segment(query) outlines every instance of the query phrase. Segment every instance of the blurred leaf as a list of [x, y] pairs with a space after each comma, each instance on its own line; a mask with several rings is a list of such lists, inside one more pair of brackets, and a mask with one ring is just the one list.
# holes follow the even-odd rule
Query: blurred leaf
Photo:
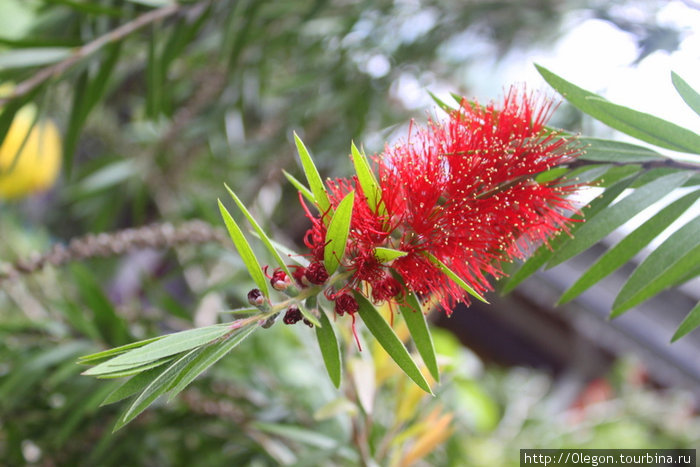
[[698, 302], [688, 314], [679, 327], [673, 336], [670, 342], [674, 342], [700, 326], [700, 302]]
[[169, 356], [141, 365], [133, 366], [120, 370], [118, 369], [110, 373], [96, 376], [97, 378], [104, 379], [115, 379], [132, 376], [161, 366], [166, 364], [174, 358], [173, 356]]
[[295, 426], [269, 423], [259, 422], [254, 422], [253, 426], [262, 431], [280, 436], [301, 443], [316, 447], [325, 450], [334, 449], [338, 447], [338, 441], [322, 434], [318, 432], [302, 428]]
[[355, 297], [359, 305], [358, 313], [367, 327], [387, 353], [397, 364], [404, 372], [410, 378], [422, 389], [432, 395], [432, 390], [409, 353], [389, 325], [374, 307], [362, 294], [355, 292]]
[[340, 388], [341, 376], [341, 357], [338, 342], [331, 324], [324, 310], [320, 308], [320, 320], [323, 327], [316, 327], [316, 336], [326, 369], [331, 380], [336, 388]]
[[[549, 259], [554, 255], [555, 251], [567, 242], [572, 240], [570, 237], [566, 237], [562, 234], [550, 240], [550, 244], [541, 245], [537, 250], [505, 283], [502, 290], [503, 295], [508, 293], [546, 264]], [[597, 214], [602, 211], [616, 199], [636, 178], [634, 175], [629, 175], [605, 190], [601, 196], [591, 202], [590, 205], [582, 209], [582, 216], [574, 216], [574, 219], [588, 218], [593, 217]], [[581, 222], [575, 222], [569, 226], [569, 234], [572, 235], [584, 224]]]
[[471, 295], [483, 302], [488, 304], [489, 302], [483, 297], [478, 293], [461, 278], [455, 273], [446, 265], [437, 258], [431, 254], [427, 252], [426, 256], [430, 261], [433, 264], [452, 280]]
[[100, 404], [102, 406], [108, 405], [122, 400], [142, 391], [164, 372], [168, 367], [163, 365], [139, 373], [129, 379], [110, 393]]
[[14, 50], [8, 50], [0, 52], [0, 71], [16, 68], [32, 67], [51, 64], [62, 60], [70, 56], [72, 52], [72, 48], [62, 47], [37, 47]]
[[313, 193], [305, 186], [298, 180], [286, 171], [283, 169], [283, 173], [288, 180], [307, 200], [315, 205], [315, 201]]
[[565, 292], [559, 300], [559, 304], [569, 301], [623, 265], [646, 246], [663, 231], [694, 203], [700, 196], [700, 190], [688, 194], [668, 205], [623, 239], [614, 247], [609, 250], [592, 266]]
[[226, 188], [237, 205], [253, 227], [258, 237], [285, 273], [291, 278], [292, 274], [288, 267], [276, 249], [272, 244], [271, 240], [263, 230], [236, 194], [225, 184]]
[[439, 383], [440, 379], [440, 375], [437, 363], [435, 349], [430, 331], [419, 301], [415, 294], [411, 292], [406, 292], [404, 296], [404, 303], [400, 305], [401, 312], [412, 339], [423, 361], [433, 378]]
[[94, 321], [104, 341], [111, 345], [119, 345], [128, 342], [131, 338], [128, 331], [126, 323], [117, 313], [111, 302], [107, 297], [99, 285], [95, 276], [84, 265], [77, 263], [73, 263], [70, 269], [76, 285], [83, 300], [92, 311]]
[[676, 231], [656, 249], [638, 266], [625, 284], [613, 303], [612, 317], [618, 316], [630, 308], [650, 298], [668, 287], [677, 284], [680, 279], [686, 280], [688, 271], [700, 264], [700, 215]]
[[324, 257], [324, 265], [329, 275], [332, 275], [337, 269], [340, 264], [340, 260], [344, 255], [352, 217], [355, 195], [354, 189], [344, 197], [338, 205], [329, 223], [325, 238]]
[[540, 66], [536, 65], [539, 72], [548, 83], [572, 104], [584, 112], [611, 127], [643, 141], [662, 147], [676, 151], [700, 154], [700, 136], [693, 132], [657, 117], [612, 103], [595, 94], [578, 87]]
[[169, 356], [178, 354], [209, 343], [232, 331], [229, 324], [220, 324], [205, 327], [192, 329], [167, 335], [159, 339], [142, 346], [118, 355], [111, 359], [83, 372], [84, 375], [104, 375], [147, 364]]
[[586, 218], [585, 223], [577, 229], [576, 236], [562, 247], [558, 248], [547, 265], [549, 269], [581, 253], [599, 241], [629, 220], [637, 214], [681, 185], [690, 177], [691, 173], [685, 171], [670, 174], [657, 179], [637, 189], [629, 195], [607, 209], [592, 217]]
[[387, 263], [397, 258], [407, 255], [409, 253], [402, 251], [388, 248], [380, 247], [375, 248], [375, 256], [377, 260], [381, 263]]
[[314, 201], [318, 206], [321, 212], [324, 213], [331, 209], [330, 202], [325, 187], [317, 169], [308, 151], [301, 140], [295, 132], [294, 137], [301, 163], [308, 182], [314, 197]]
[[579, 159], [602, 162], [626, 163], [640, 163], [652, 161], [668, 161], [669, 159], [655, 151], [647, 148], [628, 143], [616, 141], [593, 138], [581, 138], [577, 141], [585, 146], [585, 152]]
[[434, 94], [432, 92], [428, 91], [428, 93], [434, 102], [444, 111], [449, 114], [456, 110], [456, 109], [450, 106], [443, 101]]
[[269, 293], [266, 279], [263, 273], [260, 265], [251, 247], [240, 228], [221, 201], [218, 199], [219, 208], [230, 236], [249, 273], [258, 287], [266, 297], [269, 297]]
[[126, 352], [133, 349], [144, 346], [147, 344], [152, 343], [166, 336], [158, 336], [155, 337], [136, 342], [135, 342], [118, 347], [84, 356], [79, 357], [78, 363], [83, 364], [94, 364], [98, 362], [103, 361], [112, 357]]
[[674, 86], [677, 91], [685, 102], [694, 112], [700, 116], [700, 94], [696, 91], [684, 80], [680, 76], [674, 72], [671, 72], [672, 80]]
[[353, 142], [351, 146], [352, 159], [358, 179], [363, 193], [367, 200], [368, 205], [371, 211], [377, 213], [381, 216], [386, 215], [386, 208], [381, 199], [381, 189], [364, 153], [359, 151]]

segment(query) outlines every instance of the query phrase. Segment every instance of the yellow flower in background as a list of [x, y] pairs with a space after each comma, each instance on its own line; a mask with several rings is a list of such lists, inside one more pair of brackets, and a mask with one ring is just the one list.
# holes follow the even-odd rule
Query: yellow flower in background
[[15, 199], [48, 189], [53, 185], [59, 174], [61, 162], [61, 137], [55, 124], [47, 120], [38, 120], [32, 128], [37, 110], [32, 106], [25, 106], [17, 112], [4, 140], [0, 146], [0, 199]]

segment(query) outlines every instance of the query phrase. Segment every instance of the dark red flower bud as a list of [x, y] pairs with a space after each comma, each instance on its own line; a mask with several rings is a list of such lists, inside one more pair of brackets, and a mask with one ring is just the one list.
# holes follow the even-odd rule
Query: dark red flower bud
[[286, 290], [292, 283], [290, 278], [285, 272], [280, 269], [276, 269], [273, 273], [271, 278], [270, 283], [275, 290], [282, 291]]
[[339, 316], [343, 316], [346, 313], [353, 315], [358, 310], [359, 306], [356, 300], [351, 294], [347, 293], [343, 293], [335, 299], [335, 311]]
[[372, 297], [375, 302], [379, 302], [389, 300], [399, 295], [402, 291], [402, 286], [393, 276], [387, 276], [372, 287]]
[[265, 302], [265, 297], [259, 289], [255, 288], [250, 290], [247, 296], [248, 302], [252, 305], [257, 307], [262, 306]]
[[286, 311], [283, 321], [286, 325], [296, 324], [298, 321], [302, 320], [303, 316], [301, 312], [298, 307], [292, 306]]
[[322, 285], [327, 281], [329, 276], [327, 271], [322, 263], [318, 262], [313, 262], [306, 268], [305, 277], [311, 284]]

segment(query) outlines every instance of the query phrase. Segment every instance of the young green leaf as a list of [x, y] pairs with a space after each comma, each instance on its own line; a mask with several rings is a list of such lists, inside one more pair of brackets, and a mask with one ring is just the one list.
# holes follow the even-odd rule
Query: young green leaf
[[380, 247], [375, 248], [375, 256], [378, 261], [382, 263], [387, 263], [397, 258], [407, 255], [409, 253], [402, 251], [388, 248]]
[[330, 202], [325, 187], [317, 169], [308, 151], [303, 143], [296, 133], [294, 133], [294, 137], [300, 159], [308, 182], [314, 197], [315, 202], [318, 206], [321, 212], [327, 212], [330, 208]]
[[104, 399], [100, 405], [103, 406], [111, 404], [122, 400], [142, 391], [164, 372], [169, 367], [165, 366], [160, 366], [140, 373], [127, 380], [113, 391]]
[[434, 102], [444, 111], [449, 114], [456, 110], [456, 109], [450, 106], [443, 101], [430, 91], [428, 91], [428, 93]]
[[665, 289], [687, 278], [688, 272], [700, 263], [700, 217], [699, 215], [675, 232], [655, 250], [637, 267], [623, 287], [614, 302], [611, 317], [615, 317]]
[[700, 326], [700, 303], [699, 301], [688, 314], [672, 337], [671, 342], [674, 342]]
[[166, 357], [161, 359], [138, 366], [131, 366], [126, 369], [115, 369], [115, 371], [108, 373], [95, 376], [100, 379], [114, 379], [131, 376], [162, 366], [172, 360], [174, 356]]
[[351, 190], [338, 205], [334, 214], [330, 221], [326, 234], [326, 244], [324, 248], [324, 265], [329, 275], [333, 274], [337, 269], [344, 254], [350, 227], [354, 202], [355, 192]]
[[207, 344], [232, 331], [229, 324], [225, 324], [216, 325], [192, 329], [168, 335], [142, 346], [121, 354], [82, 373], [93, 376], [112, 373], [136, 367]]
[[311, 203], [316, 207], [313, 193], [297, 179], [286, 171], [282, 170], [283, 173], [289, 182]]
[[382, 216], [386, 214], [386, 208], [382, 202], [381, 197], [381, 189], [366, 157], [364, 153], [359, 151], [353, 142], [351, 146], [352, 159], [355, 169], [362, 191], [367, 199], [368, 205], [371, 211], [376, 212]]
[[166, 336], [158, 336], [155, 337], [136, 342], [135, 342], [118, 347], [99, 352], [84, 356], [79, 357], [78, 362], [80, 364], [94, 364], [98, 362], [104, 361], [115, 356], [156, 341]]
[[669, 159], [651, 149], [623, 142], [593, 138], [581, 138], [577, 141], [585, 147], [585, 153], [578, 158], [585, 160], [602, 162], [625, 163], [640, 163], [654, 161], [664, 161]]
[[584, 112], [613, 128], [646, 142], [676, 151], [700, 154], [700, 135], [654, 116], [611, 103], [599, 96], [576, 86], [544, 68], [536, 65], [538, 71], [548, 83], [572, 104]]
[[[550, 241], [550, 245], [543, 245], [513, 274], [503, 287], [502, 292], [504, 294], [508, 293], [533, 274], [548, 261], [559, 248], [572, 239], [563, 235], [559, 235]], [[636, 179], [636, 175], [630, 175], [618, 181], [607, 189], [602, 196], [596, 199], [587, 207], [582, 210], [583, 218], [590, 218], [596, 215], [609, 205]], [[571, 225], [569, 229], [569, 234], [574, 234], [583, 223], [579, 222]]]
[[597, 262], [586, 271], [559, 299], [558, 304], [568, 302], [611, 273], [622, 266], [664, 230], [692, 205], [700, 196], [700, 190], [690, 193], [667, 206], [652, 217], [599, 258]]
[[680, 76], [674, 72], [671, 72], [673, 85], [679, 94], [685, 102], [696, 114], [700, 115], [700, 94], [696, 91], [684, 80]]
[[426, 257], [447, 276], [461, 287], [471, 295], [481, 301], [488, 304], [489, 302], [482, 296], [478, 293], [461, 278], [455, 273], [446, 265], [437, 258], [430, 253], [426, 253]]
[[331, 380], [336, 388], [340, 388], [341, 376], [341, 359], [338, 342], [331, 323], [324, 310], [320, 309], [320, 320], [322, 327], [316, 327], [316, 336], [326, 369]]
[[270, 239], [251, 214], [235, 193], [225, 184], [226, 188], [237, 205], [253, 227], [259, 238], [285, 273], [291, 278], [292, 274], [288, 267], [279, 254], [277, 250], [272, 244]]
[[421, 307], [420, 303], [415, 294], [406, 292], [404, 304], [400, 305], [401, 313], [408, 328], [414, 343], [426, 366], [435, 380], [439, 382], [440, 378], [435, 349], [431, 334], [424, 314]]
[[688, 171], [669, 174], [659, 178], [637, 189], [631, 194], [609, 208], [592, 217], [587, 218], [585, 223], [577, 229], [576, 236], [557, 250], [547, 265], [547, 269], [553, 267], [581, 253], [599, 241], [646, 208], [683, 184], [692, 174]]
[[234, 331], [234, 333], [226, 339], [214, 343], [207, 346], [186, 366], [172, 383], [168, 400], [169, 402], [198, 376], [223, 357], [230, 352], [251, 334], [260, 327], [255, 325], [251, 325], [247, 327], [242, 327]]
[[118, 420], [113, 431], [115, 432], [128, 423], [142, 412], [156, 400], [159, 396], [168, 391], [172, 383], [188, 364], [204, 350], [200, 347], [191, 350], [183, 355], [169, 366], [148, 385], [128, 408]]
[[251, 247], [240, 228], [221, 201], [218, 199], [219, 208], [230, 236], [244, 263], [255, 283], [265, 296], [269, 296], [267, 282], [260, 265]]
[[414, 361], [405, 347], [389, 325], [374, 307], [362, 294], [355, 292], [354, 294], [359, 306], [358, 312], [366, 326], [389, 355], [406, 374], [410, 378], [422, 389], [432, 395], [432, 391], [430, 387]]

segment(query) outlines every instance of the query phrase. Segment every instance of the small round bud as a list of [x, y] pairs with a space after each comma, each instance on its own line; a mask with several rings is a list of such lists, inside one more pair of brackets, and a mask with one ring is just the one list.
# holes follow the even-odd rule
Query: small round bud
[[249, 303], [254, 306], [258, 307], [262, 306], [265, 302], [265, 298], [263, 294], [259, 289], [255, 288], [255, 289], [250, 290], [247, 296]]
[[288, 325], [296, 324], [298, 321], [302, 320], [303, 316], [299, 308], [295, 306], [291, 306], [286, 312], [284, 317], [283, 322]]
[[277, 268], [274, 272], [270, 280], [270, 283], [274, 289], [279, 291], [283, 291], [290, 287], [292, 284], [291, 278], [283, 271]]
[[318, 262], [312, 262], [307, 268], [304, 276], [311, 284], [322, 285], [327, 281], [329, 276], [327, 271], [322, 263]]

